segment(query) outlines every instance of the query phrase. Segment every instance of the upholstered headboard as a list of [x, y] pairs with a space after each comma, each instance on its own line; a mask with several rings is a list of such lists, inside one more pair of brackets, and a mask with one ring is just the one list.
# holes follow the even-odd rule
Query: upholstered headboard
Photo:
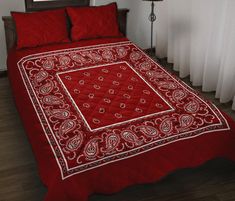
[[[26, 10], [27, 12], [34, 11], [53, 9], [68, 6], [88, 6], [89, 4], [89, 0], [56, 0], [50, 1], [30, 0], [25, 0]], [[14, 21], [12, 17], [8, 16], [3, 16], [2, 19], [4, 22], [6, 40], [7, 52], [16, 44], [17, 38], [16, 30]], [[129, 11], [128, 9], [119, 9], [118, 12], [118, 19], [120, 31], [125, 35], [126, 35], [127, 15]]]
[[25, 0], [25, 8], [27, 12], [31, 11], [35, 11], [51, 9], [59, 8], [69, 6], [89, 6], [90, 4], [90, 0]]

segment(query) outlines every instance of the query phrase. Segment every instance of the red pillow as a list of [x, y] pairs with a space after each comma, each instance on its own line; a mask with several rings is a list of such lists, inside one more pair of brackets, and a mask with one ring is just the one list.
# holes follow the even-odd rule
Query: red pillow
[[103, 6], [93, 7], [82, 7], [78, 8], [72, 7], [67, 8], [67, 12], [70, 18], [72, 24], [71, 37], [73, 41], [77, 41], [82, 39], [86, 39], [104, 37], [117, 37], [122, 35], [119, 30], [118, 22], [117, 17], [117, 4], [115, 3], [111, 3], [111, 4]]
[[11, 13], [14, 19], [16, 25], [17, 39], [17, 47], [18, 49], [26, 47], [32, 47], [49, 44], [56, 43], [67, 42], [69, 41], [67, 28], [67, 24], [66, 13], [64, 9], [60, 9], [56, 10], [44, 11], [39, 12], [29, 13], [25, 13], [13, 12]]

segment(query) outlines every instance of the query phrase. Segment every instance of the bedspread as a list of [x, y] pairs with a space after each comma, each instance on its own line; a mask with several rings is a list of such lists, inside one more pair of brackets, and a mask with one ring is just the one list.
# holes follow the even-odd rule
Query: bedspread
[[[12, 57], [9, 57], [10, 77], [18, 109], [21, 115], [38, 162], [41, 176], [44, 183], [50, 189], [46, 200], [86, 200], [88, 195], [94, 192], [111, 193], [131, 184], [155, 181], [169, 172], [177, 168], [196, 166], [214, 157], [224, 156], [234, 160], [234, 122], [211, 103], [204, 99], [192, 89], [168, 72], [144, 53], [143, 51], [130, 41], [124, 40], [120, 41], [103, 41], [103, 44], [88, 44], [60, 49], [54, 49], [37, 53], [33, 51], [29, 54], [23, 56], [19, 54], [17, 65], [13, 65]], [[112, 175], [117, 173], [117, 177]]]

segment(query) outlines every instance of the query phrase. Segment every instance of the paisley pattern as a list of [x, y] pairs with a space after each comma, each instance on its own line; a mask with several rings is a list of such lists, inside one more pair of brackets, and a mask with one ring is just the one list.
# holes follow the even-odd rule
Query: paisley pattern
[[137, 128], [141, 131], [139, 132], [141, 132], [148, 137], [157, 137], [158, 136], [158, 132], [157, 129], [151, 126], [141, 126]]
[[59, 58], [59, 62], [61, 66], [65, 66], [69, 64], [71, 59], [70, 58], [69, 56], [60, 56]]
[[[22, 59], [18, 64], [19, 69], [27, 91], [41, 125], [49, 145], [53, 152], [60, 170], [62, 179], [114, 162], [132, 157], [168, 144], [213, 132], [231, 129], [226, 120], [217, 108], [200, 97], [190, 88], [183, 83], [177, 80], [147, 56], [135, 45], [128, 41], [118, 43], [74, 48], [31, 55]], [[96, 129], [92, 130], [92, 123]], [[105, 123], [110, 123], [107, 127]]]
[[185, 92], [182, 90], [175, 90], [172, 95], [173, 99], [177, 102], [181, 101], [181, 100], [187, 96], [186, 92]]
[[84, 149], [84, 153], [85, 157], [89, 160], [95, 159], [95, 158], [98, 154], [99, 153], [98, 138], [93, 138], [95, 139], [90, 140], [86, 145]]
[[81, 64], [85, 63], [86, 61], [86, 59], [82, 56], [78, 54], [74, 53], [71, 53], [70, 56], [70, 58], [76, 62], [80, 63]]
[[161, 124], [160, 125], [160, 129], [162, 133], [168, 135], [172, 133], [173, 127], [173, 123], [171, 118], [166, 118], [168, 119], [163, 120]]
[[115, 149], [119, 145], [120, 141], [120, 138], [118, 134], [112, 133], [110, 134], [106, 137], [106, 150], [104, 151], [109, 152], [116, 150]]
[[109, 60], [113, 60], [113, 55], [111, 51], [109, 50], [105, 50], [104, 52], [103, 50], [102, 56], [104, 59]]
[[67, 141], [66, 146], [66, 148], [70, 151], [75, 151], [81, 146], [83, 138], [81, 132], [80, 134], [75, 136]]
[[144, 62], [140, 64], [140, 69], [144, 71], [150, 70], [151, 68], [151, 63], [148, 61], [144, 61]]
[[43, 99], [43, 102], [48, 105], [60, 105], [62, 102], [60, 98], [56, 96], [52, 95], [47, 95], [49, 96], [45, 96]]
[[70, 112], [68, 110], [64, 109], [54, 109], [50, 111], [48, 111], [49, 116], [59, 119], [63, 120], [61, 119], [66, 119], [70, 116]]
[[179, 130], [186, 130], [190, 128], [190, 127], [194, 122], [194, 117], [190, 115], [184, 114], [185, 115], [181, 115], [179, 118], [180, 126]]
[[68, 132], [73, 130], [74, 129], [76, 125], [75, 121], [74, 121], [70, 119], [67, 119], [69, 120], [65, 120], [64, 123], [63, 121], [59, 128], [59, 134], [62, 138], [64, 135], [64, 134], [68, 133]]
[[46, 70], [52, 70], [54, 67], [54, 61], [49, 58], [45, 59], [47, 60], [42, 61], [42, 67]]
[[141, 52], [137, 51], [133, 52], [130, 54], [130, 60], [134, 62], [135, 62], [142, 58], [142, 56]]
[[185, 105], [184, 109], [186, 109], [184, 110], [190, 113], [194, 113], [198, 112], [200, 106], [198, 102], [194, 100], [192, 101], [191, 101]]
[[132, 144], [138, 145], [140, 142], [140, 141], [135, 133], [134, 133], [130, 130], [126, 130], [122, 132], [121, 135], [123, 139], [127, 142], [131, 143]]
[[34, 83], [37, 84], [41, 82], [48, 77], [48, 73], [45, 71], [40, 71], [35, 75], [34, 79]]
[[122, 58], [126, 56], [127, 54], [127, 50], [123, 47], [119, 47], [115, 50], [117, 51], [117, 56], [118, 54], [119, 58]]
[[43, 95], [47, 95], [48, 94], [53, 90], [54, 85], [52, 81], [49, 81], [49, 82], [39, 88], [39, 93]]

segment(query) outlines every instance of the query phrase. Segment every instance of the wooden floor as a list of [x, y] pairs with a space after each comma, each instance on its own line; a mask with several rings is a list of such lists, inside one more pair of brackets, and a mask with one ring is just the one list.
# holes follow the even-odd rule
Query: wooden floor
[[[222, 159], [217, 159], [207, 163], [199, 168], [180, 170], [169, 175], [162, 180], [155, 183], [156, 184], [141, 185], [130, 187], [116, 194], [109, 196], [99, 195], [95, 195], [90, 198], [90, 201], [235, 201], [235, 163]], [[34, 158], [32, 152], [13, 102], [7, 77], [4, 77], [0, 79], [0, 201], [42, 201], [46, 191], [39, 178]], [[231, 109], [231, 103], [227, 104], [221, 104], [213, 98], [214, 93], [202, 93], [207, 97], [211, 98], [213, 102], [235, 119], [235, 113]], [[188, 83], [188, 77], [184, 80]], [[162, 61], [164, 65], [166, 61]], [[172, 68], [168, 65], [170, 70]]]

